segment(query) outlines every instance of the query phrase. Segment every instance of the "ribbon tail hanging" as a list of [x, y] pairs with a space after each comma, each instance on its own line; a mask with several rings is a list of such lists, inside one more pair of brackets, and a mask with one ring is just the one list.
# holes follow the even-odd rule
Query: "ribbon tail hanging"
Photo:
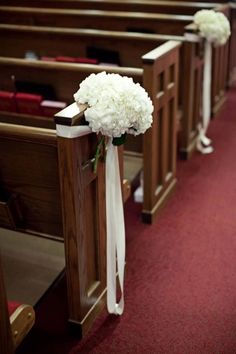
[[[123, 313], [124, 307], [124, 279], [125, 257], [125, 233], [124, 218], [123, 205], [118, 156], [117, 147], [112, 144], [112, 139], [109, 139], [106, 160], [106, 200], [107, 234], [107, 308], [109, 313], [120, 315]], [[121, 297], [119, 303], [116, 302], [116, 278], [117, 270], [121, 294]]]
[[214, 149], [210, 146], [212, 141], [206, 136], [207, 129], [210, 121], [211, 113], [211, 81], [212, 59], [212, 46], [209, 41], [205, 40], [204, 57], [204, 64], [203, 79], [202, 102], [203, 111], [202, 114], [202, 123], [199, 127], [199, 134], [197, 146], [197, 149], [204, 154], [212, 153]]

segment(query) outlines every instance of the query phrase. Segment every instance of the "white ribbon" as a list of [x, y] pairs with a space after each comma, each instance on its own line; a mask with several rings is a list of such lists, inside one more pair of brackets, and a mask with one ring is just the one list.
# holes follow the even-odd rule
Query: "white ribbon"
[[212, 46], [209, 41], [205, 40], [204, 55], [204, 61], [203, 80], [202, 101], [202, 105], [203, 110], [202, 114], [203, 118], [202, 119], [202, 123], [199, 127], [199, 133], [197, 145], [197, 148], [201, 153], [206, 154], [212, 153], [214, 150], [212, 146], [210, 146], [211, 140], [206, 136], [206, 132], [210, 121], [211, 111], [211, 81], [212, 59]]
[[92, 133], [92, 131], [90, 127], [88, 126], [69, 126], [61, 125], [57, 124], [56, 127], [57, 135], [61, 137], [70, 138], [74, 138]]
[[195, 43], [196, 42], [200, 42], [201, 39], [200, 39], [199, 35], [198, 35], [194, 33], [189, 32], [185, 32], [184, 35], [184, 37], [188, 40], [186, 41]]
[[[125, 256], [125, 229], [124, 225], [123, 202], [122, 198], [119, 165], [117, 147], [112, 144], [112, 140], [110, 138], [107, 146], [106, 165], [106, 206], [107, 228], [107, 306], [108, 312], [118, 315], [122, 315], [124, 308], [124, 278]], [[119, 303], [116, 303], [116, 279], [117, 267], [118, 269], [118, 277], [121, 293], [121, 297]]]
[[144, 195], [143, 188], [143, 171], [141, 171], [140, 176], [140, 186], [135, 190], [134, 195], [134, 201], [137, 203], [143, 203], [143, 193]]

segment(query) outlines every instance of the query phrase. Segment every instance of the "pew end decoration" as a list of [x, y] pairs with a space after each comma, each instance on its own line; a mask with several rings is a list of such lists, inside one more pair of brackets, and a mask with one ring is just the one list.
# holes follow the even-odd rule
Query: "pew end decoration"
[[[123, 206], [118, 158], [117, 146], [123, 144], [127, 134], [131, 134], [136, 135], [145, 133], [146, 130], [151, 127], [153, 107], [151, 100], [145, 90], [137, 83], [135, 84], [131, 78], [117, 74], [109, 74], [105, 72], [96, 74], [92, 74], [80, 83], [80, 88], [74, 95], [75, 101], [79, 104], [84, 104], [89, 105], [84, 114], [85, 119], [88, 123], [91, 130], [98, 135], [99, 139], [94, 161], [94, 170], [96, 171], [97, 163], [101, 153], [105, 151], [106, 173], [106, 216], [107, 238], [107, 306], [108, 312], [117, 315], [122, 315], [124, 308], [124, 284], [125, 248], [125, 232]], [[117, 272], [121, 294], [119, 303], [116, 302], [116, 276]]]
[[213, 148], [211, 145], [211, 141], [206, 135], [207, 130], [209, 123], [211, 115], [211, 82], [212, 60], [212, 45], [215, 47], [224, 45], [227, 41], [230, 35], [230, 26], [229, 22], [227, 18], [223, 13], [212, 10], [201, 10], [194, 14], [194, 22], [197, 28], [199, 36], [205, 39], [204, 52], [204, 64], [203, 79], [202, 102], [202, 123], [199, 129], [199, 137], [197, 145], [197, 148], [201, 153], [206, 154], [213, 152]]

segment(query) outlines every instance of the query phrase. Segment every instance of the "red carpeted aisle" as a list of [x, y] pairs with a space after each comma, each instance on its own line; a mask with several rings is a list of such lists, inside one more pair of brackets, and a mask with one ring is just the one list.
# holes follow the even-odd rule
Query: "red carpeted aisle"
[[70, 336], [66, 327], [66, 318], [65, 287], [59, 285], [45, 300], [40, 307], [37, 326], [19, 352], [21, 354], [60, 354], [95, 353], [104, 354], [149, 353], [172, 354], [225, 354], [236, 353], [236, 90], [232, 89], [228, 94], [227, 102], [217, 119], [210, 123], [209, 135], [214, 141], [215, 153], [205, 156], [197, 154], [188, 162], [178, 162], [178, 183], [175, 194], [163, 210], [158, 221], [152, 226], [142, 224], [139, 219], [140, 206], [129, 201], [126, 207], [127, 257], [125, 292], [126, 305], [124, 315], [119, 318], [107, 315], [106, 310], [96, 322], [92, 330], [84, 340], [80, 342]]

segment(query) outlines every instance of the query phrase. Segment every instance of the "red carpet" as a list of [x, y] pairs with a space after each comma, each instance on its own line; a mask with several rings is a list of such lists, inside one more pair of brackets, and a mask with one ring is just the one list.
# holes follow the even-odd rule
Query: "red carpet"
[[188, 162], [178, 162], [178, 184], [174, 195], [162, 212], [157, 222], [153, 226], [144, 225], [139, 221], [140, 206], [129, 201], [126, 207], [127, 259], [125, 293], [125, 311], [123, 317], [108, 316], [105, 310], [95, 324], [92, 330], [84, 340], [80, 342], [68, 334], [66, 322], [65, 286], [60, 285], [51, 292], [39, 308], [38, 321], [34, 330], [19, 350], [19, 354], [75, 354], [79, 353], [120, 354], [146, 353], [175, 354], [236, 354], [236, 89], [229, 91], [227, 103], [216, 119], [211, 122], [209, 133], [214, 142], [215, 153], [205, 156], [197, 154]]

